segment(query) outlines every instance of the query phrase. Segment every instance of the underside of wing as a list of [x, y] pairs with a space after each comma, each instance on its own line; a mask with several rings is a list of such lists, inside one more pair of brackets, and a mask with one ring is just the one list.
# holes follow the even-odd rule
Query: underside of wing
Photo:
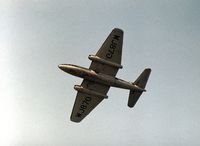
[[77, 95], [73, 110], [71, 116], [71, 121], [78, 122], [79, 122], [89, 114], [103, 99], [104, 98], [97, 97], [87, 94], [79, 92], [78, 91]]
[[123, 43], [123, 31], [120, 29], [116, 28], [112, 30], [112, 31], [107, 38], [101, 47], [98, 51], [95, 56], [96, 56], [104, 60], [112, 63], [116, 64], [118, 65], [112, 66], [111, 66], [107, 64], [101, 62], [101, 63], [97, 61], [93, 61], [91, 64], [90, 69], [91, 69], [99, 73], [99, 72], [105, 74], [113, 76], [115, 76], [119, 68], [115, 66], [121, 66], [122, 47]]
[[106, 96], [107, 93], [110, 87], [108, 86], [103, 85], [95, 83], [96, 82], [92, 82], [85, 80], [84, 80], [81, 85], [81, 87], [87, 91], [81, 90], [83, 91], [78, 91], [74, 105], [71, 116], [71, 121], [78, 122], [79, 122], [89, 114], [104, 98], [105, 97], [99, 95], [103, 95]]

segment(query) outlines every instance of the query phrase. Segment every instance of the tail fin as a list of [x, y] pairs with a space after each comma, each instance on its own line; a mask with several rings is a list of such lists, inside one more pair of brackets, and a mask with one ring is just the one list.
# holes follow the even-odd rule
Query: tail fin
[[[145, 69], [135, 81], [133, 84], [139, 86], [139, 87], [144, 89], [148, 80], [149, 76], [151, 72], [151, 70], [152, 69], [149, 68]], [[143, 92], [144, 91], [138, 91], [130, 90], [128, 102], [128, 106], [130, 107], [134, 107], [134, 106], [139, 98]]]

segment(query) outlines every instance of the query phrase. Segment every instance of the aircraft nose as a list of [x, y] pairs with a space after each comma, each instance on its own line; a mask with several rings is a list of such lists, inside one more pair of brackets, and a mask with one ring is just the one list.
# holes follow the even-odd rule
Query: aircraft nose
[[62, 70], [64, 70], [66, 68], [65, 65], [61, 64], [59, 64], [58, 67]]

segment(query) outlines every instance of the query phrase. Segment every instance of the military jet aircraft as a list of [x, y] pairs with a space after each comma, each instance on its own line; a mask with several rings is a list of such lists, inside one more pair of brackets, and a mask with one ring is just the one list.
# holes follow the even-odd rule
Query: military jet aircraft
[[104, 99], [108, 98], [107, 93], [110, 87], [116, 87], [130, 90], [128, 102], [128, 107], [133, 107], [141, 95], [145, 91], [145, 87], [150, 74], [151, 70], [150, 68], [146, 68], [136, 80], [135, 82], [128, 82], [121, 79], [115, 77], [117, 73], [119, 68], [122, 68], [121, 61], [122, 52], [123, 36], [123, 32], [120, 28], [116, 28], [112, 30], [112, 31], [96, 54], [97, 55], [89, 55], [88, 59], [89, 58], [92, 62], [89, 68], [90, 69], [79, 66], [71, 64], [61, 64], [57, 66], [65, 72], [83, 78], [83, 81], [81, 85], [74, 85], [74, 89], [78, 91], [75, 101], [70, 119], [74, 122], [80, 122], [84, 118]]

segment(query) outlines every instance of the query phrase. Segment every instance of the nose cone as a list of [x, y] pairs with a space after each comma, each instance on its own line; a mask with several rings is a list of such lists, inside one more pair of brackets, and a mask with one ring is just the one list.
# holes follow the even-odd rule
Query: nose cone
[[66, 65], [61, 64], [57, 66], [59, 67], [59, 68], [64, 71], [66, 67]]

